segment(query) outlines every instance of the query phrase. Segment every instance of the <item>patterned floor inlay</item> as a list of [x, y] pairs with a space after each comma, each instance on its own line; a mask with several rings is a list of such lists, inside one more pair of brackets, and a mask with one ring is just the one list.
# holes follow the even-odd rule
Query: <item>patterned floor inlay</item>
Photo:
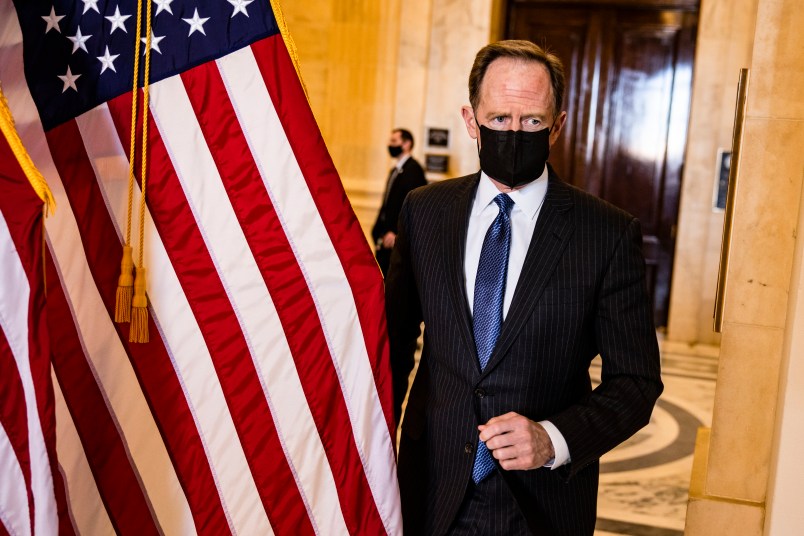
[[[698, 426], [710, 426], [717, 370], [717, 348], [705, 346], [687, 347], [683, 345], [662, 343], [663, 378], [665, 389], [648, 426], [602, 458], [596, 536], [626, 535], [631, 536], [682, 536], [683, 532], [694, 443]], [[600, 372], [600, 363], [595, 361], [592, 368], [593, 379], [598, 381]]]

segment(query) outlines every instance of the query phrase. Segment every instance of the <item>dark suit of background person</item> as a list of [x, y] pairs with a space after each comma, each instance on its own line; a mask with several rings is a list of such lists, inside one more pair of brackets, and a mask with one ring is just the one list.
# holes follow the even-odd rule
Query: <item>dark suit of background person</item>
[[[478, 362], [465, 280], [467, 232], [478, 183], [489, 178], [479, 173], [433, 184], [410, 193], [402, 209], [397, 239], [386, 284], [386, 303], [397, 416], [405, 391], [421, 320], [425, 325], [423, 352], [402, 425], [398, 468], [405, 534], [533, 534], [582, 536], [594, 534], [600, 456], [646, 425], [661, 390], [658, 349], [647, 293], [639, 223], [632, 216], [560, 180], [549, 166], [542, 165], [546, 191], [525, 256], [513, 296], [491, 357], [482, 372]], [[497, 465], [488, 478], [475, 485], [471, 477], [480, 424], [515, 411], [512, 422], [526, 425], [527, 439], [539, 451], [531, 459], [533, 470], [515, 470]], [[488, 143], [481, 126], [507, 120], [487, 116], [486, 92], [494, 80], [521, 81], [520, 72], [499, 76], [500, 66], [519, 61], [533, 69], [534, 60], [494, 59], [488, 66], [486, 79], [476, 77], [480, 55], [515, 49], [551, 58], [553, 70], [558, 59], [528, 42], [505, 42], [486, 47], [478, 54], [470, 81], [470, 98], [474, 76], [479, 97], [462, 110], [471, 137]], [[563, 72], [551, 77], [544, 61], [537, 61], [552, 108], [542, 118], [549, 129], [549, 145], [556, 141], [566, 115], [561, 109]], [[554, 469], [548, 467], [555, 443], [538, 421], [551, 422], [568, 449], [569, 461]], [[590, 361], [599, 353], [602, 358], [602, 382], [593, 392], [589, 374]], [[514, 442], [515, 435], [484, 437], [495, 457], [512, 455], [492, 442]], [[524, 130], [521, 116], [506, 130]], [[507, 113], [503, 105], [493, 113]]]
[[395, 129], [391, 135], [388, 148], [391, 155], [396, 158], [396, 165], [391, 169], [386, 185], [383, 202], [372, 230], [372, 235], [376, 248], [376, 258], [384, 276], [387, 275], [391, 252], [397, 231], [397, 224], [400, 211], [404, 200], [408, 193], [413, 189], [427, 184], [424, 172], [420, 164], [412, 157], [411, 153], [414, 143], [412, 134], [404, 129]]

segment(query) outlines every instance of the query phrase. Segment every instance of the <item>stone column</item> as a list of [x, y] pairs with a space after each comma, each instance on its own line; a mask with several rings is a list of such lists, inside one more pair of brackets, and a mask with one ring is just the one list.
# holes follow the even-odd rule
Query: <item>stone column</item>
[[720, 336], [711, 330], [723, 219], [723, 213], [713, 208], [718, 148], [730, 148], [738, 74], [741, 68], [750, 66], [758, 0], [701, 0], [696, 47], [691, 108], [683, 175], [667, 334], [667, 340], [675, 342], [718, 344]]
[[282, 6], [290, 32], [297, 46], [301, 69], [311, 106], [328, 149], [363, 228], [367, 236], [376, 216], [390, 165], [386, 147], [393, 121], [396, 103], [397, 75], [401, 32], [405, 31], [401, 24], [402, 3], [398, 0], [306, 0], [302, 2], [283, 2]]
[[[804, 36], [799, 29], [804, 25], [804, 15], [799, 0], [759, 0], [738, 188], [719, 367], [711, 434], [701, 434], [696, 450], [686, 528], [687, 535], [738, 534], [747, 536], [764, 534], [771, 477], [780, 446], [776, 419], [781, 415], [778, 402], [795, 383], [780, 383], [780, 372], [802, 358], [791, 354], [793, 329], [804, 311], [791, 306], [790, 296], [798, 284], [800, 273], [793, 270], [797, 242], [804, 240], [798, 227], [804, 177]], [[799, 451], [796, 462], [801, 464]]]

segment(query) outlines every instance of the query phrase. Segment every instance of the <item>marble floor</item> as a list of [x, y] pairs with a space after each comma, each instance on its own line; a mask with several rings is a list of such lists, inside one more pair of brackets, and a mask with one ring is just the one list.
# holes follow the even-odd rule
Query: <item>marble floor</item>
[[[710, 346], [692, 346], [661, 341], [664, 391], [654, 411], [650, 424], [637, 434], [602, 458], [596, 535], [663, 536], [679, 536], [683, 534], [688, 490], [696, 432], [699, 426], [710, 426], [717, 373], [718, 348]], [[597, 361], [592, 368], [593, 379], [599, 379], [600, 365]]]

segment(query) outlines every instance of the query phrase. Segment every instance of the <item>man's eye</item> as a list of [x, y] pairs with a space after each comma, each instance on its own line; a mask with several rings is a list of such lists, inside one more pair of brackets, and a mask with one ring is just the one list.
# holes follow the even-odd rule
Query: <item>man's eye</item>
[[497, 116], [499, 117], [494, 117], [492, 120], [492, 122], [502, 123], [505, 121], [505, 117], [503, 116]]

